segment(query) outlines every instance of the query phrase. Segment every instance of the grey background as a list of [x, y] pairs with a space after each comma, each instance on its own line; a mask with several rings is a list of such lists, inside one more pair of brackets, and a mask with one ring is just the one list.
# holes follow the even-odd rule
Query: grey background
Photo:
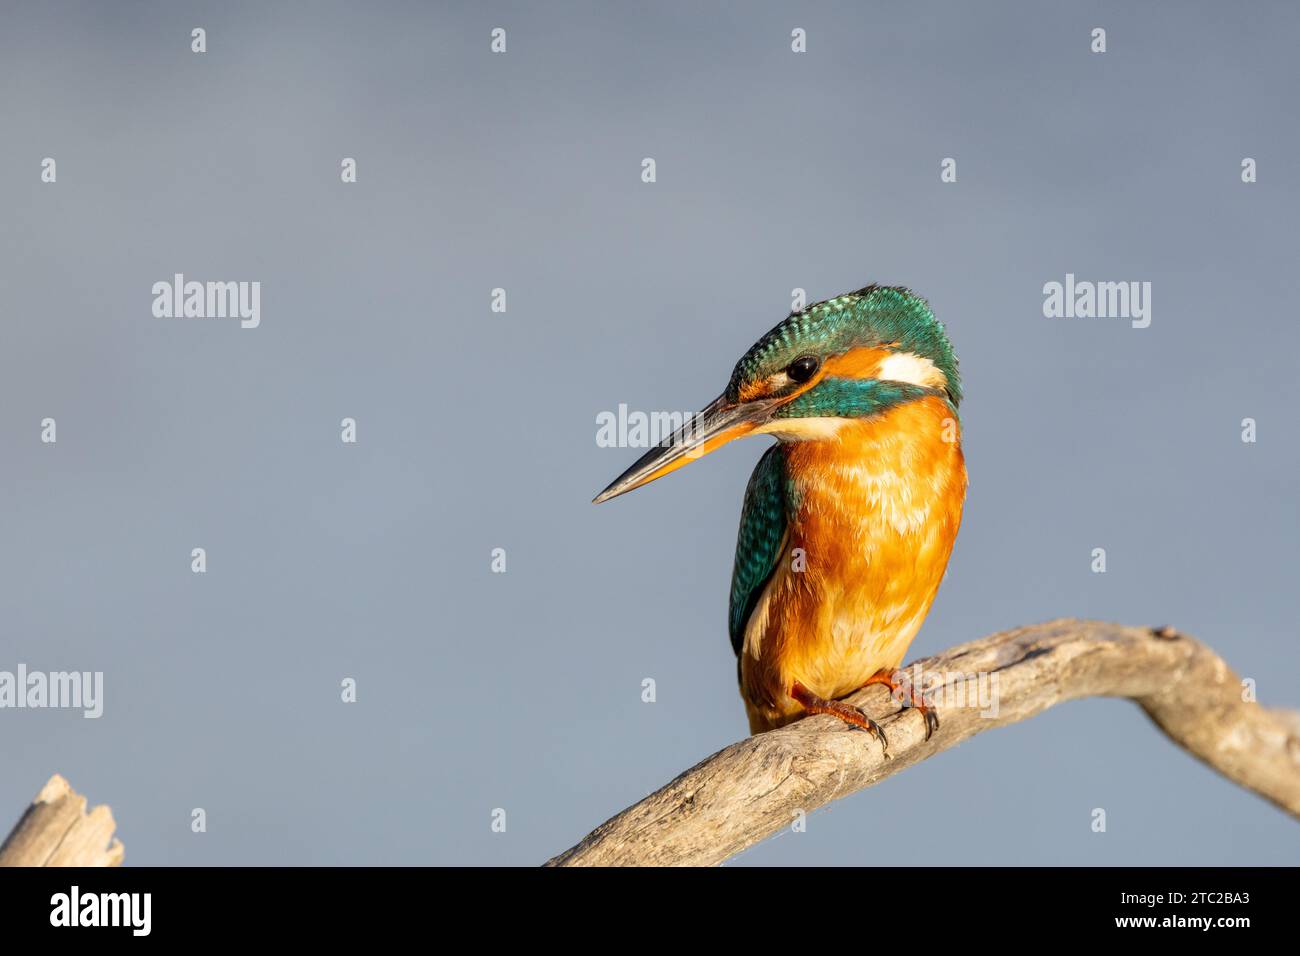
[[[746, 729], [725, 629], [726, 596], [743, 485], [766, 440], [740, 442], [639, 493], [595, 509], [588, 499], [640, 452], [595, 446], [601, 409], [692, 409], [717, 394], [740, 352], [787, 313], [794, 286], [819, 299], [874, 281], [912, 285], [947, 324], [962, 360], [971, 497], [947, 580], [911, 657], [1012, 625], [1068, 614], [1183, 627], [1219, 649], [1269, 703], [1299, 705], [1295, 395], [1298, 15], [1292, 4], [1019, 4], [9, 4], [0, 19], [0, 440], [0, 668], [104, 670], [105, 716], [53, 710], [0, 712], [0, 817], [14, 818], [53, 770], [115, 809], [129, 864], [537, 863]], [[744, 854], [738, 863], [1295, 863], [1300, 856], [1296, 824], [1170, 746], [1130, 703], [1078, 702], [942, 755]], [[173, 276], [262, 281], [262, 326], [152, 318], [150, 286]], [[1083, 279], [1152, 281], [1153, 324], [1043, 318], [1041, 286], [1069, 272]], [[341, 157], [357, 157], [360, 182], [339, 183]], [[492, 27], [508, 29], [508, 54], [487, 52]], [[1091, 27], [1108, 29], [1109, 53], [1089, 53]], [[359, 444], [338, 441], [343, 416], [359, 420]], [[207, 28], [209, 53], [189, 53], [191, 27]], [[1258, 159], [1259, 183], [1240, 183], [1241, 157]], [[58, 419], [58, 445], [38, 441], [44, 416]], [[491, 548], [508, 549], [508, 573], [489, 573]], [[959, 182], [940, 184], [939, 161], [957, 158]], [[58, 184], [39, 182], [42, 157], [58, 160]], [[194, 546], [208, 549], [208, 574], [189, 572]], [[808, 30], [808, 54], [788, 50], [794, 26]], [[488, 311], [495, 286], [509, 290], [505, 316]], [[1239, 441], [1244, 416], [1258, 419], [1258, 444]], [[359, 681], [355, 706], [338, 700], [344, 676]], [[642, 157], [658, 160], [658, 183], [640, 183]], [[191, 808], [207, 810], [208, 833], [190, 833]], [[1108, 833], [1090, 832], [1091, 808], [1107, 809]], [[1108, 549], [1109, 573], [1089, 572], [1096, 546]], [[492, 808], [508, 810], [507, 833], [489, 832]], [[641, 703], [642, 678], [657, 680], [658, 702]]]

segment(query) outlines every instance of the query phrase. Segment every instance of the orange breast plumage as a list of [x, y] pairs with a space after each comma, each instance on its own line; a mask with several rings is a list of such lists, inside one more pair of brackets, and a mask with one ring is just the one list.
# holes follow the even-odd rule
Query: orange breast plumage
[[784, 443], [785, 467], [789, 489], [788, 526], [780, 560], [747, 622], [740, 657], [741, 689], [754, 733], [779, 726], [801, 715], [802, 707], [788, 695], [795, 681], [824, 698], [841, 697], [859, 688], [877, 671], [898, 668], [930, 608], [943, 577], [960, 524], [967, 483], [959, 429], [951, 408], [940, 398], [926, 396], [865, 419], [830, 419], [807, 425], [808, 438]]

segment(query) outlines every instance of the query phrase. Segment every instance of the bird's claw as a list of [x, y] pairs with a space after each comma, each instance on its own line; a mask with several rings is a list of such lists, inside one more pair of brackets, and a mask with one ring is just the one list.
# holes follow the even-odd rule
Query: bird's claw
[[881, 742], [883, 754], [886, 758], [890, 757], [888, 741], [882, 727], [860, 707], [854, 707], [865, 723], [864, 724], [850, 723], [850, 727], [859, 730], [869, 733]]
[[904, 692], [902, 699], [902, 709], [917, 709], [922, 715], [925, 722], [925, 738], [927, 742], [938, 729], [939, 723], [937, 714], [932, 706], [926, 702], [923, 694], [918, 694], [909, 680], [904, 684], [900, 684]]
[[934, 733], [938, 730], [939, 722], [937, 714], [931, 707], [925, 705], [918, 706], [925, 720], [926, 727], [925, 740], [929, 740]]
[[925, 740], [929, 740], [939, 727], [938, 716], [932, 706], [926, 703], [923, 694], [918, 694], [911, 680], [904, 674], [890, 674], [883, 670], [876, 673], [862, 686], [866, 687], [875, 684], [881, 684], [889, 690], [891, 699], [899, 703], [904, 710], [914, 708], [920, 711], [925, 721]]

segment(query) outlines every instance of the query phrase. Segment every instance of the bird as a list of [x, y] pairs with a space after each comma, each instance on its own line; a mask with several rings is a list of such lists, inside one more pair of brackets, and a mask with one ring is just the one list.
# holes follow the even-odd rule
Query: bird
[[830, 714], [878, 739], [887, 754], [889, 743], [876, 720], [841, 699], [868, 685], [884, 684], [902, 708], [915, 707], [925, 718], [925, 739], [938, 730], [938, 713], [898, 670], [936, 597], [958, 534], [968, 487], [958, 409], [963, 397], [957, 357], [945, 329], [926, 301], [905, 287], [871, 285], [793, 311], [747, 350], [735, 365], [723, 393], [642, 456], [593, 499], [598, 504], [639, 488], [743, 436], [773, 436], [777, 441], [761, 455], [744, 492], [729, 598], [728, 630], [751, 735], [772, 730], [813, 714]]

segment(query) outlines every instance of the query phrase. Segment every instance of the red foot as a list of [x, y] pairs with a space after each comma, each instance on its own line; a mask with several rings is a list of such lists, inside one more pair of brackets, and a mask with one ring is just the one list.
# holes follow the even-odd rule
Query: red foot
[[899, 690], [904, 687], [903, 682], [895, 679], [892, 673], [882, 669], [867, 680], [862, 687], [880, 684], [888, 687], [892, 697], [900, 702], [904, 708], [915, 708], [923, 715], [926, 726], [925, 740], [929, 740], [933, 733], [938, 729], [939, 723], [937, 715], [931, 707], [925, 703], [924, 698], [916, 692], [913, 686], [908, 682], [904, 693], [900, 695]]
[[796, 681], [790, 691], [790, 696], [795, 700], [810, 714], [830, 714], [839, 718], [852, 726], [867, 731], [881, 742], [884, 753], [888, 757], [888, 743], [881, 726], [859, 709], [838, 700], [829, 700], [818, 696]]

